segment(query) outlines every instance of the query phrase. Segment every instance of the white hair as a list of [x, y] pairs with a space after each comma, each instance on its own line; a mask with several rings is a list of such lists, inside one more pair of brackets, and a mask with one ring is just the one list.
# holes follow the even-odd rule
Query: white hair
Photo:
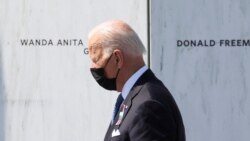
[[103, 48], [104, 46], [105, 50], [105, 56], [110, 56], [114, 49], [120, 49], [126, 53], [135, 56], [142, 56], [145, 52], [145, 48], [142, 42], [137, 34], [130, 26], [126, 24], [127, 27], [121, 28], [117, 28], [117, 26], [112, 25], [112, 22], [107, 22], [109, 23], [104, 23], [98, 26], [92, 30], [89, 34], [89, 39], [95, 34], [99, 34], [102, 36], [102, 40], [101, 43]]

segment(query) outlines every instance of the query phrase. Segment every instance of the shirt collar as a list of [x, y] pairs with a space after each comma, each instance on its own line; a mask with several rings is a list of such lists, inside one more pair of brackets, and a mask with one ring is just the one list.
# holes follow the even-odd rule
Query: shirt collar
[[139, 78], [148, 68], [145, 64], [143, 67], [142, 67], [133, 74], [126, 82], [122, 90], [122, 96], [125, 100], [130, 91], [133, 86]]

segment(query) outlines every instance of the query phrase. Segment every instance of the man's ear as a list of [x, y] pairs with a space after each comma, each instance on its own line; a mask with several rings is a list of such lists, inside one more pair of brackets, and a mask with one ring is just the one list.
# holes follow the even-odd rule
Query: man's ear
[[121, 50], [117, 49], [115, 49], [114, 52], [114, 54], [116, 58], [115, 57], [116, 61], [116, 62], [118, 66], [118, 68], [121, 68], [123, 66], [124, 60], [124, 56]]

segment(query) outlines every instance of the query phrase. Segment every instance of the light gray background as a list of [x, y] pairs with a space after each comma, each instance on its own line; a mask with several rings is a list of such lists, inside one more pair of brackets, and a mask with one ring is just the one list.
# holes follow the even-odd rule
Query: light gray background
[[[89, 69], [90, 65], [90, 61], [87, 55], [84, 55], [83, 50], [86, 46], [87, 33], [95, 26], [107, 20], [114, 19], [122, 19], [131, 25], [138, 33], [145, 44], [147, 44], [147, 8], [145, 0], [112, 0], [106, 1], [90, 0], [0, 0], [0, 87], [0, 141], [102, 141], [112, 115], [113, 106], [117, 96], [117, 92], [109, 92], [99, 87], [91, 75]], [[68, 46], [62, 47], [52, 46], [21, 46], [20, 39], [24, 38], [33, 39], [52, 39], [55, 41], [60, 38], [71, 39], [81, 39], [85, 42], [85, 46]]]
[[156, 0], [151, 2], [151, 46], [150, 53], [151, 67], [159, 78], [166, 84], [172, 93], [178, 104], [183, 116], [188, 141], [248, 141], [250, 137], [250, 47], [233, 47], [229, 48], [216, 46], [212, 48], [208, 47], [177, 47], [176, 40], [208, 40], [212, 39], [216, 40], [225, 39], [250, 39], [250, 0], [207, 0]]
[[[89, 61], [88, 56], [83, 54], [84, 46], [77, 47], [73, 46], [61, 47], [21, 47], [20, 38], [39, 39], [53, 39], [64, 38], [69, 39], [74, 38], [86, 40], [88, 31], [97, 24], [109, 19], [121, 19], [129, 23], [139, 35], [148, 49], [146, 42], [150, 42], [149, 56], [145, 55], [145, 60], [150, 59], [150, 66], [158, 77], [163, 81], [172, 93], [181, 111], [186, 129], [187, 141], [248, 141], [250, 137], [250, 101], [249, 97], [250, 87], [250, 54], [249, 47], [233, 48], [204, 48], [176, 47], [176, 40], [194, 39], [213, 40], [226, 39], [250, 39], [250, 20], [249, 13], [250, 1], [246, 0], [185, 0], [154, 0], [150, 2], [150, 23], [147, 22], [147, 0], [112, 0], [108, 1], [88, 0], [23, 0], [19, 1], [9, 0], [0, 0], [0, 137], [0, 141], [98, 141], [102, 140], [111, 117], [114, 103], [117, 96], [117, 92], [108, 92], [98, 87], [89, 72]], [[147, 24], [151, 32], [149, 41], [147, 41]]]

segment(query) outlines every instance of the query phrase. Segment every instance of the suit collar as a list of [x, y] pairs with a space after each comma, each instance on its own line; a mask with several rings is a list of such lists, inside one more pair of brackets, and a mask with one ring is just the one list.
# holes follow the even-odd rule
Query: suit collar
[[131, 90], [131, 89], [137, 81], [142, 75], [142, 74], [148, 70], [148, 67], [145, 65], [139, 69], [127, 80], [122, 89], [122, 95], [125, 100], [126, 98]]

